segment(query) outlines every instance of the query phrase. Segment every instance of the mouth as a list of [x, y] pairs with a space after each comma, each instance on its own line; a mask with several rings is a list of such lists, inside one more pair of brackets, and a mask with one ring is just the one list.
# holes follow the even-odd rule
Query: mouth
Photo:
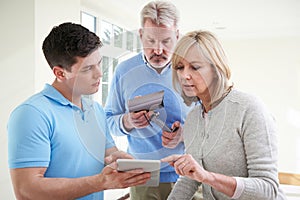
[[100, 80], [97, 81], [97, 82], [92, 85], [92, 86], [97, 87], [100, 85]]
[[194, 88], [194, 85], [183, 84], [182, 87], [187, 88]]

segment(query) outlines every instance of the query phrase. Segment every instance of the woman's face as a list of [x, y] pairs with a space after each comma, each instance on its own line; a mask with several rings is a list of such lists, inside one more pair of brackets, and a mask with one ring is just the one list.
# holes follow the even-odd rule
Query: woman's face
[[180, 84], [185, 95], [191, 97], [196, 96], [201, 99], [210, 97], [209, 93], [209, 89], [211, 89], [215, 74], [214, 70], [210, 63], [209, 64], [200, 52], [197, 45], [193, 45], [187, 52], [184, 58], [181, 58], [178, 63], [175, 67]]

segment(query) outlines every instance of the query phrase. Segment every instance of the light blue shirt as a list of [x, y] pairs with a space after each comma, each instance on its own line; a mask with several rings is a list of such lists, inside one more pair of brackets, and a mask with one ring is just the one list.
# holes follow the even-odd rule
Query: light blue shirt
[[[47, 84], [43, 91], [34, 95], [15, 109], [11, 115], [8, 124], [8, 158], [10, 168], [41, 167], [48, 167], [44, 177], [57, 177], [74, 178], [94, 175], [100, 173], [104, 166], [104, 161], [105, 149], [115, 146], [107, 127], [105, 114], [101, 106], [97, 103], [91, 100], [84, 98], [82, 100], [83, 110], [72, 103], [63, 96], [52, 86]], [[81, 199], [103, 199], [103, 192], [98, 192], [87, 196]]]

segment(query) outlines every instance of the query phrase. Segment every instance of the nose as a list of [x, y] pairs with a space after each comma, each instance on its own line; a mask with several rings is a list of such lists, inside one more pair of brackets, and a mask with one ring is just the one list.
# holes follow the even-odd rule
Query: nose
[[162, 46], [160, 42], [159, 41], [154, 49], [154, 53], [158, 55], [162, 54], [163, 50]]
[[103, 77], [102, 68], [100, 65], [98, 68], [97, 66], [94, 74], [94, 76], [96, 79], [99, 78]]
[[191, 74], [189, 73], [185, 73], [185, 76], [184, 77], [188, 80], [192, 79], [191, 78]]
[[189, 72], [188, 68], [185, 67], [183, 71], [182, 72], [182, 77], [188, 80], [190, 80], [192, 77], [190, 71]]

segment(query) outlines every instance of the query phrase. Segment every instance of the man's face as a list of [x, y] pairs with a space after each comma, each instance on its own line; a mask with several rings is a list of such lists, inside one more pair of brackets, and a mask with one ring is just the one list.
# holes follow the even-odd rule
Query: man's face
[[175, 26], [168, 27], [161, 25], [157, 25], [154, 23], [149, 19], [145, 21], [144, 26], [140, 31], [140, 36], [143, 46], [144, 53], [148, 62], [149, 62], [152, 67], [157, 68], [163, 68], [170, 61], [172, 53], [172, 51], [175, 45], [178, 38], [178, 31]]
[[99, 88], [100, 80], [102, 76], [102, 73], [100, 68], [100, 64], [102, 60], [102, 57], [100, 56], [100, 52], [101, 51], [97, 50], [92, 53], [86, 57], [82, 58], [83, 57], [78, 57], [77, 59], [77, 63], [72, 66], [72, 68], [71, 72], [65, 71], [66, 77], [66, 83], [70, 90], [72, 90], [72, 94], [76, 96], [87, 95], [93, 94], [97, 92]]

